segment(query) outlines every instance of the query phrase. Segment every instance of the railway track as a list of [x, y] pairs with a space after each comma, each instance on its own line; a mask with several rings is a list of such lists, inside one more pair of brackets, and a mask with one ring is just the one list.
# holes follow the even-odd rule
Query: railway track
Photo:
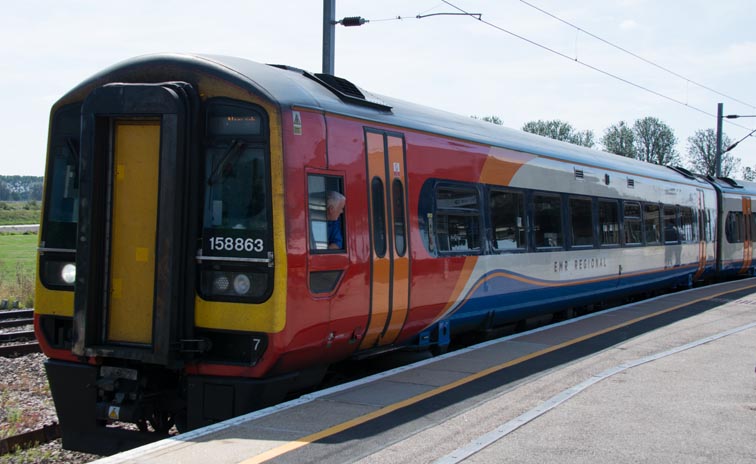
[[7, 330], [27, 326], [33, 324], [33, 309], [24, 309], [20, 310], [0, 311], [0, 356], [5, 357], [12, 357], [40, 351], [39, 345], [35, 338], [33, 330]]
[[[15, 357], [40, 351], [39, 345], [35, 338], [34, 331], [27, 329], [19, 329], [33, 324], [33, 309], [22, 309], [20, 310], [7, 310], [0, 311], [0, 357]], [[0, 439], [0, 456], [19, 450], [32, 448], [60, 437], [60, 426], [56, 423], [33, 430]]]

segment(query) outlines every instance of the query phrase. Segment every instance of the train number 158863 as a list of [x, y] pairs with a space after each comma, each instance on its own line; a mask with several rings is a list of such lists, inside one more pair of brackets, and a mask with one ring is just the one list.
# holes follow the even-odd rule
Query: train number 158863
[[209, 238], [209, 246], [211, 251], [225, 251], [248, 252], [262, 252], [264, 248], [264, 243], [262, 239], [258, 239], [235, 237], [228, 237], [217, 236]]

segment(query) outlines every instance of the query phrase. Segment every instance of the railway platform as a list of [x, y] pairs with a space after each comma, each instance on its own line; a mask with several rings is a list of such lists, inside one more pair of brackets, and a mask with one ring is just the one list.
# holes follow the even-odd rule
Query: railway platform
[[751, 278], [674, 293], [495, 340], [302, 397], [298, 399], [97, 461], [101, 463], [300, 463], [304, 462], [419, 463], [668, 462], [756, 462], [756, 279]]

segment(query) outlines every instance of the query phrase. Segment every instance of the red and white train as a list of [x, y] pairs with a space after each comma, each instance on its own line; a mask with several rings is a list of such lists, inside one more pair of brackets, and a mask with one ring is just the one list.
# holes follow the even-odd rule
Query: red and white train
[[[369, 93], [341, 78], [221, 56], [155, 55], [126, 61], [95, 75], [62, 97], [52, 108], [40, 239], [35, 323], [66, 447], [105, 454], [159, 437], [175, 423], [182, 431], [223, 420], [283, 399], [286, 393], [318, 383], [330, 363], [406, 346], [445, 347], [458, 334], [489, 329], [523, 319], [635, 293], [680, 286], [728, 274], [751, 274], [752, 270], [755, 184], [708, 178], [547, 139]], [[346, 209], [337, 221], [329, 223], [327, 197], [332, 190], [346, 196]], [[140, 433], [109, 426], [112, 421], [137, 423]], [[340, 248], [328, 247], [329, 229], [344, 238]]]

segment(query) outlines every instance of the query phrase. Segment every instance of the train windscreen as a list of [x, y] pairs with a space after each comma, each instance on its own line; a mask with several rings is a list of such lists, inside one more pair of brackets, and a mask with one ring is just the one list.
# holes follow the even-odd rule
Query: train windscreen
[[260, 301], [268, 296], [270, 289], [271, 273], [269, 267], [272, 250], [272, 241], [267, 139], [262, 112], [253, 107], [235, 102], [217, 102], [209, 105], [206, 122], [207, 144], [204, 152], [205, 192], [203, 219], [202, 249], [203, 269], [201, 281], [201, 292], [204, 298], [237, 301]]

